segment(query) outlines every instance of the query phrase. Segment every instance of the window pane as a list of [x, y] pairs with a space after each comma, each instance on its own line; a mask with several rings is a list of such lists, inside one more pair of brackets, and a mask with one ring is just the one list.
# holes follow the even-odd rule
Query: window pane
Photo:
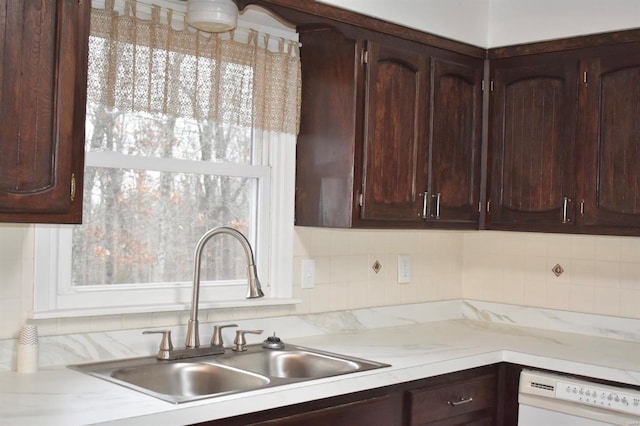
[[252, 129], [217, 124], [209, 121], [198, 121], [187, 118], [174, 118], [158, 114], [112, 110], [94, 103], [87, 103], [87, 120], [86, 151], [112, 151], [128, 155], [234, 163], [239, 164], [252, 164]]
[[[73, 285], [186, 282], [192, 279], [193, 252], [197, 242], [203, 233], [215, 226], [233, 226], [248, 236], [255, 209], [257, 179], [137, 170], [87, 167], [85, 173], [84, 224], [73, 229]], [[203, 254], [201, 280], [229, 280], [246, 278], [246, 264], [244, 252], [238, 241], [222, 236], [209, 241]]]

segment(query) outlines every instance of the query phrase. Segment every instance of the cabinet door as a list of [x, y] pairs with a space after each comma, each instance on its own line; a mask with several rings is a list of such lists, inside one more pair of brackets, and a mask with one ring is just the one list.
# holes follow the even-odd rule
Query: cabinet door
[[354, 210], [354, 164], [356, 139], [362, 135], [362, 131], [357, 132], [358, 120], [358, 90], [355, 77], [360, 71], [359, 53], [363, 50], [363, 45], [331, 28], [314, 28], [300, 31], [302, 46], [301, 64], [303, 81], [300, 132], [298, 136], [296, 166], [296, 195], [295, 216], [297, 225], [308, 226], [351, 227]]
[[583, 177], [584, 189], [583, 224], [607, 227], [636, 227], [640, 225], [640, 46], [631, 46], [626, 53], [603, 57], [589, 61], [587, 65], [588, 80], [586, 85], [587, 99], [583, 116], [585, 120], [582, 124], [586, 129], [585, 138], [587, 152]]
[[575, 180], [574, 159], [577, 101], [578, 62], [573, 60], [563, 61], [555, 55], [545, 63], [540, 63], [540, 58], [536, 58], [537, 64], [518, 63], [515, 67], [506, 62], [496, 61], [494, 71], [494, 90], [491, 98], [492, 104], [490, 200], [488, 211], [488, 227], [495, 229], [509, 229], [570, 230], [575, 223]]
[[82, 206], [82, 184], [84, 148], [84, 115], [86, 91], [86, 60], [89, 23], [88, 19], [89, 3], [75, 0], [0, 0], [0, 58], [3, 64], [0, 70], [0, 114], [2, 121], [0, 128], [0, 221], [21, 222], [80, 222]]
[[479, 214], [481, 142], [482, 100], [482, 61], [470, 65], [455, 63], [434, 59], [432, 63], [431, 96], [431, 131], [429, 203], [426, 218], [431, 221], [444, 222], [469, 222], [477, 225]]
[[399, 47], [370, 42], [367, 49], [368, 55], [365, 126], [363, 157], [363, 193], [361, 218], [367, 220], [422, 221], [423, 197], [427, 184], [427, 163], [429, 80], [429, 58], [426, 54]]

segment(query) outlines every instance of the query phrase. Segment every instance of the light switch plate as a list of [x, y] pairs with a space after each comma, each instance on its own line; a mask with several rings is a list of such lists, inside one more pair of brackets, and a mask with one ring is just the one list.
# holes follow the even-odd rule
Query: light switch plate
[[411, 283], [411, 274], [410, 255], [398, 255], [398, 283], [402, 284]]
[[306, 289], [315, 288], [315, 259], [301, 259], [301, 275], [302, 273], [301, 282], [301, 288]]

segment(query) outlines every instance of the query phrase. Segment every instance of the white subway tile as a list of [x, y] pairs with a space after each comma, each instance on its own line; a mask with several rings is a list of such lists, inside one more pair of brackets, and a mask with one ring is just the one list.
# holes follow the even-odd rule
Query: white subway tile
[[524, 304], [528, 306], [541, 307], [546, 307], [547, 303], [546, 292], [546, 283], [544, 280], [536, 281], [532, 280], [530, 281], [526, 281], [524, 288]]
[[595, 270], [594, 285], [598, 287], [604, 287], [619, 288], [620, 284], [620, 262], [603, 261], [595, 261]]
[[563, 234], [547, 234], [547, 256], [551, 259], [570, 258], [572, 251], [571, 237]]
[[624, 289], [620, 289], [620, 305], [619, 312], [621, 316], [631, 318], [640, 318], [640, 291], [636, 290]]
[[595, 278], [595, 263], [593, 260], [579, 259], [572, 259], [570, 263], [571, 276], [571, 280], [572, 284], [584, 287], [592, 288], [594, 286]]
[[576, 285], [572, 285], [570, 288], [570, 292], [569, 309], [573, 311], [592, 313], [594, 310], [594, 291], [593, 287], [587, 287]]
[[310, 247], [310, 255], [314, 257], [319, 256], [327, 256], [331, 255], [331, 241], [333, 230], [320, 228], [312, 228], [309, 235], [310, 240], [307, 246]]
[[624, 262], [620, 264], [620, 288], [623, 289], [636, 290], [640, 291], [640, 263], [632, 263]]
[[594, 287], [594, 313], [599, 314], [616, 316], [620, 314], [620, 293], [618, 289], [599, 287]]
[[346, 230], [333, 230], [331, 233], [331, 245], [330, 254], [333, 256], [340, 256], [345, 257], [349, 255], [351, 251], [351, 241], [354, 237], [356, 233]]
[[503, 288], [502, 300], [504, 303], [522, 305], [525, 299], [525, 286], [523, 281], [505, 281]]
[[557, 283], [548, 283], [546, 287], [546, 302], [545, 307], [553, 309], [568, 310], [570, 303], [570, 296], [571, 292], [570, 285], [563, 284]]
[[24, 241], [27, 231], [28, 225], [0, 224], [0, 263], [0, 268], [2, 268], [11, 261], [16, 261], [24, 257], [23, 247]]
[[616, 237], [601, 236], [595, 237], [596, 251], [596, 258], [599, 260], [620, 261], [621, 257], [621, 237]]
[[573, 259], [594, 260], [596, 256], [596, 237], [588, 235], [574, 235], [566, 238], [570, 238], [571, 248], [570, 257]]
[[623, 262], [629, 262], [640, 263], [640, 237], [620, 237], [620, 260]]
[[332, 285], [329, 291], [329, 298], [330, 296], [329, 305], [331, 311], [341, 311], [349, 309], [349, 286], [346, 284], [341, 284], [339, 285]]

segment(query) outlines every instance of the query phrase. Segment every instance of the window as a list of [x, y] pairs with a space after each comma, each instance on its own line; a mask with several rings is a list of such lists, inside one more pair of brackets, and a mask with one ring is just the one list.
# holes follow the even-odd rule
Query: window
[[[153, 6], [145, 13], [139, 4], [125, 2], [111, 10], [93, 9], [90, 43], [83, 226], [38, 226], [36, 232], [36, 282], [33, 317], [84, 315], [186, 309], [190, 303], [195, 245], [202, 234], [215, 226], [232, 226], [245, 234], [253, 246], [259, 275], [268, 300], [257, 303], [277, 303], [291, 297], [291, 281], [295, 147], [300, 92], [298, 47], [295, 33], [287, 32], [269, 36], [255, 30], [238, 29], [231, 34], [211, 35], [176, 29], [176, 13]], [[224, 236], [210, 240], [203, 251], [201, 305], [228, 306], [243, 305], [246, 291], [246, 262], [243, 249], [236, 240]]]

